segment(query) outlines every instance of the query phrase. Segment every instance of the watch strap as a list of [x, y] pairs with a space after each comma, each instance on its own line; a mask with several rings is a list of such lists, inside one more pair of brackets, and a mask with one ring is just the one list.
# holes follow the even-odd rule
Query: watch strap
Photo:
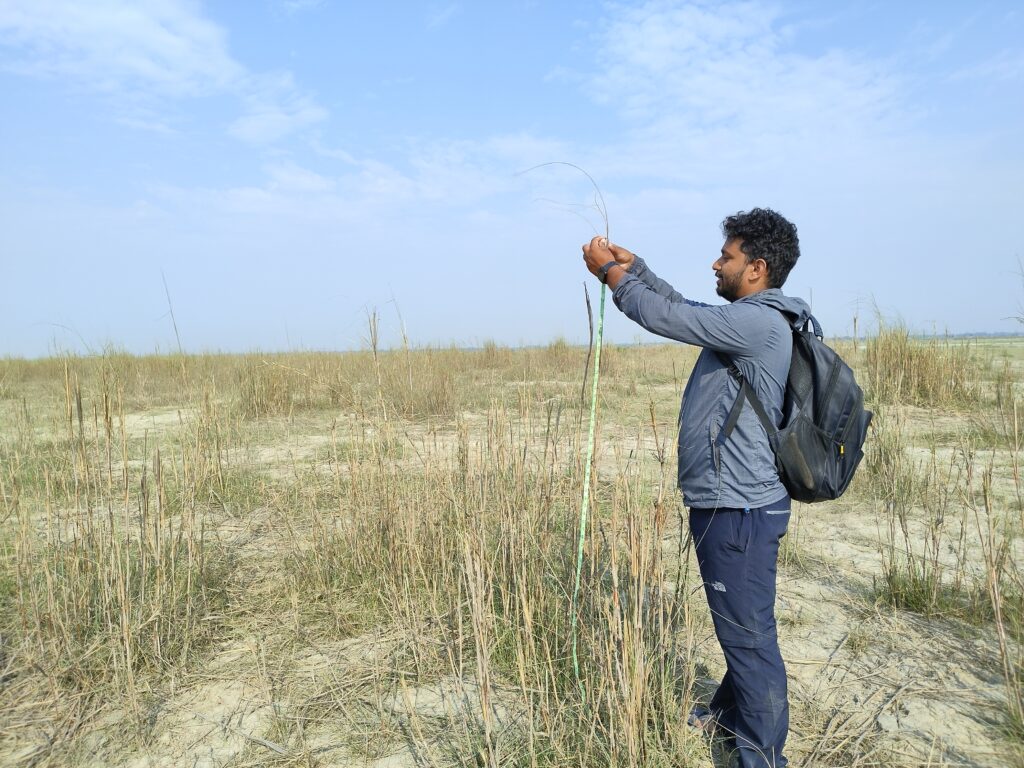
[[599, 269], [599, 277], [602, 283], [606, 283], [608, 273], [611, 268], [618, 265], [618, 261], [612, 260], [602, 265]]

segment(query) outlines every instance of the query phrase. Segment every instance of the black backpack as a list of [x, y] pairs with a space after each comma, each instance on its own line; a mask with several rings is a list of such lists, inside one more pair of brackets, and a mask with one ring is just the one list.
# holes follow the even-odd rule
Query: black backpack
[[856, 382], [852, 371], [836, 352], [824, 343], [822, 330], [816, 319], [811, 316], [802, 328], [793, 327], [793, 353], [785, 392], [781, 425], [777, 430], [755, 392], [734, 363], [719, 353], [730, 374], [740, 382], [740, 391], [718, 437], [719, 444], [728, 439], [736, 424], [745, 401], [749, 400], [768, 435], [780, 478], [792, 498], [805, 503], [836, 499], [846, 490], [863, 456], [863, 446], [873, 414], [864, 407], [863, 392]]

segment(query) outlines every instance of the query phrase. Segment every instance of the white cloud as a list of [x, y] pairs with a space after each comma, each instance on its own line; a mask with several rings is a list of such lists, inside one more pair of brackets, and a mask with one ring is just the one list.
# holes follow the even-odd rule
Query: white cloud
[[104, 1], [83, 3], [72, 0], [15, 0], [0, 6], [0, 40], [17, 53], [17, 58], [6, 62], [8, 68], [32, 74], [70, 79], [83, 86], [105, 91], [140, 88], [152, 89], [171, 96], [196, 96], [228, 88], [244, 74], [244, 68], [227, 53], [225, 31], [199, 14], [193, 3], [161, 0], [144, 4]]
[[704, 178], [716, 167], [763, 168], [791, 152], [866, 134], [881, 135], [901, 122], [896, 83], [882, 67], [837, 50], [814, 56], [794, 52], [775, 8], [753, 2], [715, 6], [699, 3], [650, 2], [635, 8], [619, 8], [599, 33], [596, 49], [613, 51], [613, 55], [599, 57], [600, 68], [587, 84], [592, 97], [618, 115], [632, 131], [639, 154], [628, 157], [633, 169], [643, 165], [650, 174], [686, 176], [692, 171]]
[[315, 193], [331, 191], [335, 186], [335, 182], [331, 179], [291, 163], [281, 163], [267, 166], [265, 170], [270, 178], [270, 188], [278, 190], [304, 193], [311, 192]]
[[121, 124], [134, 129], [144, 131], [164, 137], [168, 137], [177, 135], [178, 131], [158, 117], [148, 116], [143, 112], [132, 114], [126, 114], [115, 116], [114, 120]]
[[433, 9], [429, 12], [426, 25], [428, 29], [434, 29], [442, 27], [447, 24], [450, 20], [459, 10], [459, 5], [452, 3], [445, 6]]
[[289, 135], [327, 119], [328, 111], [317, 104], [313, 98], [297, 89], [290, 74], [283, 73], [276, 75], [253, 78], [245, 97], [246, 113], [231, 124], [228, 133], [250, 144], [268, 144], [273, 143]]
[[[589, 194], [589, 186], [575, 175], [538, 173], [526, 178], [515, 173], [566, 152], [565, 145], [526, 134], [510, 134], [476, 142], [436, 142], [411, 145], [396, 162], [356, 156], [344, 151], [319, 148], [318, 154], [341, 160], [340, 173], [317, 170], [284, 160], [264, 165], [265, 180], [261, 184], [220, 188], [195, 188], [160, 186], [152, 189], [156, 199], [171, 210], [195, 210], [209, 213], [257, 216], [264, 220], [293, 218], [362, 225], [371, 221], [392, 221], [421, 215], [425, 210], [462, 211], [460, 215], [473, 216], [474, 212], [487, 211], [509, 193], [523, 205], [532, 205], [533, 198], [544, 195], [573, 202], [576, 198], [565, 192], [575, 186]], [[542, 195], [533, 194], [538, 188], [546, 191]]]
[[250, 143], [272, 143], [327, 118], [327, 111], [294, 84], [289, 73], [269, 74], [252, 73], [229, 53], [225, 30], [202, 15], [200, 7], [191, 0], [152, 0], [146, 3], [106, 0], [84, 3], [73, 0], [11, 0], [0, 5], [0, 67], [26, 75], [63, 80], [83, 89], [101, 92], [112, 101], [119, 122], [161, 132], [170, 128], [153, 114], [177, 100], [229, 93], [241, 99], [246, 112], [229, 127], [230, 134]]
[[341, 161], [347, 164], [352, 165], [356, 164], [356, 159], [349, 151], [339, 148], [334, 148], [326, 146], [317, 138], [313, 138], [310, 143], [311, 149], [319, 155], [325, 157]]

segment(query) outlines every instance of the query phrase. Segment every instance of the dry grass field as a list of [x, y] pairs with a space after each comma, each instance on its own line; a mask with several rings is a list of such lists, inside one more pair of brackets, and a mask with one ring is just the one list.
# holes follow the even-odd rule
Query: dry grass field
[[[572, 667], [570, 608], [583, 477], [585, 349], [557, 342], [545, 348], [406, 349], [352, 353], [135, 357], [113, 351], [99, 356], [0, 361], [0, 766], [375, 766], [712, 766], [722, 759], [684, 724], [691, 703], [708, 697], [724, 666], [710, 624], [674, 478], [678, 401], [697, 350], [679, 345], [605, 348], [597, 444], [579, 614], [580, 681]], [[917, 340], [892, 327], [859, 344], [840, 343], [877, 413], [865, 460], [851, 491], [838, 503], [796, 507], [780, 562], [778, 614], [791, 694], [790, 764], [802, 766], [1024, 766], [1024, 500], [1020, 474], [1024, 341]]]

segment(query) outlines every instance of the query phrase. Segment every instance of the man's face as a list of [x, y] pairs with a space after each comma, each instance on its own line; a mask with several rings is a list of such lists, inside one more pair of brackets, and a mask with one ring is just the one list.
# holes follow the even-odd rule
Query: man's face
[[746, 256], [741, 249], [742, 240], [738, 238], [726, 240], [721, 250], [721, 256], [713, 263], [712, 267], [717, 278], [716, 291], [718, 295], [731, 302], [745, 295], [743, 278], [750, 264]]

